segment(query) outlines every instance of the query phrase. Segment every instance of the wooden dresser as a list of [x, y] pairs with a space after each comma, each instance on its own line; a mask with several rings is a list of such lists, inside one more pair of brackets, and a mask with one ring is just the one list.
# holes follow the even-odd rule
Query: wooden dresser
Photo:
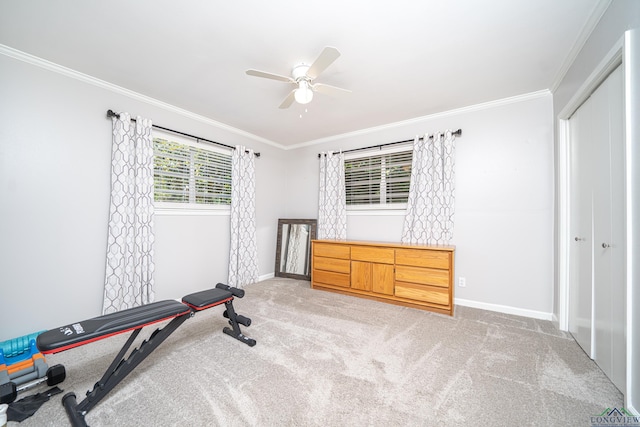
[[455, 246], [425, 246], [384, 243], [324, 240], [312, 240], [312, 264], [311, 285], [313, 289], [320, 289], [347, 294], [453, 315], [454, 254]]

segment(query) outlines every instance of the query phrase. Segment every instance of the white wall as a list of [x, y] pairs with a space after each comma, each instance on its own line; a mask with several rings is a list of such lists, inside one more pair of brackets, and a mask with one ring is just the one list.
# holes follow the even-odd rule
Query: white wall
[[[284, 152], [280, 149], [257, 141], [249, 137], [142, 100], [0, 54], [0, 222], [0, 341], [99, 315], [101, 310], [104, 275], [110, 183], [111, 121], [106, 118], [106, 110], [112, 109], [152, 118], [156, 124], [232, 145], [242, 144], [263, 153], [256, 163], [257, 187], [257, 233], [260, 275], [273, 274], [277, 218], [284, 216], [284, 193], [280, 191], [285, 181]], [[227, 280], [229, 216], [160, 216], [156, 218], [156, 299], [176, 298]]]
[[[257, 213], [259, 272], [262, 276], [273, 274], [277, 218], [317, 218], [318, 151], [333, 149], [346, 149], [407, 139], [425, 132], [463, 128], [463, 136], [458, 140], [457, 177], [456, 276], [465, 275], [468, 287], [456, 290], [457, 302], [541, 317], [552, 311], [552, 130], [551, 95], [543, 93], [437, 115], [312, 146], [284, 151], [243, 135], [144, 100], [98, 86], [0, 54], [0, 213], [0, 340], [95, 316], [101, 311], [109, 195], [111, 125], [104, 115], [108, 108], [152, 118], [154, 123], [232, 145], [244, 144], [263, 153], [257, 164]], [[156, 221], [156, 298], [175, 298], [227, 279], [228, 216], [158, 215]], [[399, 241], [402, 225], [402, 215], [372, 216], [356, 215], [348, 217], [349, 239]]]
[[[549, 319], [552, 311], [553, 273], [553, 118], [551, 93], [543, 92], [517, 98], [437, 115], [395, 126], [363, 132], [317, 145], [298, 148], [289, 152], [290, 172], [296, 179], [288, 180], [288, 192], [296, 197], [289, 201], [287, 212], [293, 217], [316, 217], [317, 209], [318, 162], [317, 153], [322, 151], [346, 149], [410, 139], [419, 134], [462, 128], [463, 133], [456, 143], [456, 218], [453, 242], [456, 246], [455, 275], [466, 277], [467, 287], [454, 289], [458, 303]], [[349, 215], [348, 220], [348, 239], [399, 242], [402, 233], [403, 215]]]

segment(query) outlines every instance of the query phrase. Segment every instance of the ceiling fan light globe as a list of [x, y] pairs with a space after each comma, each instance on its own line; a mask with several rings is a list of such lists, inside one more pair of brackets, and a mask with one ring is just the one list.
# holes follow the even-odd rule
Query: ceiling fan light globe
[[304, 86], [302, 85], [297, 89], [295, 90], [294, 97], [296, 101], [300, 104], [307, 104], [312, 101], [313, 96], [313, 92], [308, 86]]

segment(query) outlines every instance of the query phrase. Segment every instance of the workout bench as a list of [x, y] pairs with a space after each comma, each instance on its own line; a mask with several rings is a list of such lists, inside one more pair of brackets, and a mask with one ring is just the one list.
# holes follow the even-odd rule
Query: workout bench
[[[230, 327], [224, 327], [223, 332], [253, 347], [257, 341], [242, 335], [239, 324], [249, 327], [252, 321], [244, 316], [236, 314], [232, 302], [235, 297], [241, 298], [245, 295], [243, 290], [218, 283], [215, 288], [191, 294], [182, 298], [182, 302], [171, 300], [160, 301], [87, 320], [47, 331], [37, 337], [37, 348], [44, 354], [57, 353], [125, 332], [133, 331], [102, 377], [87, 394], [85, 399], [77, 403], [75, 393], [68, 393], [63, 396], [62, 403], [73, 426], [86, 426], [85, 415], [95, 406], [118, 384], [185, 321], [195, 313], [224, 303], [226, 307], [224, 317], [228, 318]], [[163, 327], [157, 329], [144, 341], [125, 358], [125, 355], [143, 327], [166, 320], [171, 321]]]

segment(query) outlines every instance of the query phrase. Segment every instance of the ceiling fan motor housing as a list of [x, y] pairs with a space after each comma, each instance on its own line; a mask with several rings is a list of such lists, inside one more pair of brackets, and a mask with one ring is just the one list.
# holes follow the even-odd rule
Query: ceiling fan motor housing
[[306, 75], [308, 70], [310, 67], [309, 65], [301, 64], [296, 66], [295, 66], [292, 71], [292, 75], [293, 79], [297, 82], [304, 79], [305, 80], [310, 81], [311, 79]]

